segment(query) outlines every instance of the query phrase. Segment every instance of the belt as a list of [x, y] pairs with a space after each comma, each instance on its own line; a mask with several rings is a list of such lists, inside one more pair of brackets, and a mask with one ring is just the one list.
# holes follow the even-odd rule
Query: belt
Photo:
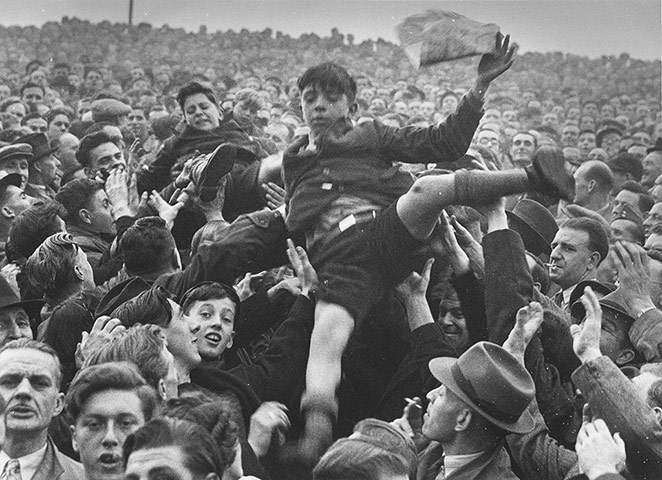
[[338, 229], [343, 232], [353, 226], [362, 223], [372, 220], [376, 217], [378, 212], [375, 210], [371, 210], [356, 214], [352, 214], [342, 219], [338, 224]]

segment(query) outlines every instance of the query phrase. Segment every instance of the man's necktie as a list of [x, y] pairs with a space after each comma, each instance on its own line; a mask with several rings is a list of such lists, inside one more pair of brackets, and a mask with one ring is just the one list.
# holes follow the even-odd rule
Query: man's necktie
[[0, 480], [22, 480], [20, 469], [20, 462], [16, 459], [10, 459], [5, 465], [2, 475], [0, 476]]

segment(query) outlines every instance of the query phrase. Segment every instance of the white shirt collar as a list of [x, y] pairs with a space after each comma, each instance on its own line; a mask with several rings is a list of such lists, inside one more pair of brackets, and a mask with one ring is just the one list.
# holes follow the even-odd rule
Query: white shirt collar
[[[21, 472], [21, 478], [28, 480], [32, 478], [42, 461], [45, 455], [47, 447], [47, 442], [43, 447], [32, 453], [18, 458]], [[11, 459], [3, 449], [0, 453], [0, 473], [3, 471], [6, 463]]]

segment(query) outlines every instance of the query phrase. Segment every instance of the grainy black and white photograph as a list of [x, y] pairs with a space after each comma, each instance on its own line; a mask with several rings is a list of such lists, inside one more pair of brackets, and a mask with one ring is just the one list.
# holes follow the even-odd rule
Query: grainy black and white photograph
[[662, 480], [662, 4], [655, 0], [2, 0], [0, 7], [0, 480]]

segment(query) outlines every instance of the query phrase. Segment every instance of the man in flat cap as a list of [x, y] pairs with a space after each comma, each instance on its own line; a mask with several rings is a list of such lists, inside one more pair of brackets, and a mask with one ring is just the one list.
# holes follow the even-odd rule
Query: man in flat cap
[[14, 173], [10, 174], [0, 170], [0, 258], [4, 260], [5, 254], [5, 247], [9, 234], [10, 228], [15, 217], [37, 202], [33, 197], [28, 196], [21, 187], [21, 176]]
[[21, 143], [29, 144], [32, 147], [33, 155], [29, 162], [29, 175], [28, 184], [25, 189], [26, 194], [46, 202], [54, 198], [62, 173], [60, 169], [61, 165], [59, 159], [54, 155], [58, 148], [51, 148], [49, 144], [48, 138], [45, 133], [34, 133], [25, 136], [17, 140]]
[[0, 170], [10, 173], [15, 173], [21, 175], [21, 188], [23, 189], [27, 186], [29, 175], [29, 162], [33, 157], [32, 147], [28, 144], [22, 143], [17, 143], [0, 148]]

